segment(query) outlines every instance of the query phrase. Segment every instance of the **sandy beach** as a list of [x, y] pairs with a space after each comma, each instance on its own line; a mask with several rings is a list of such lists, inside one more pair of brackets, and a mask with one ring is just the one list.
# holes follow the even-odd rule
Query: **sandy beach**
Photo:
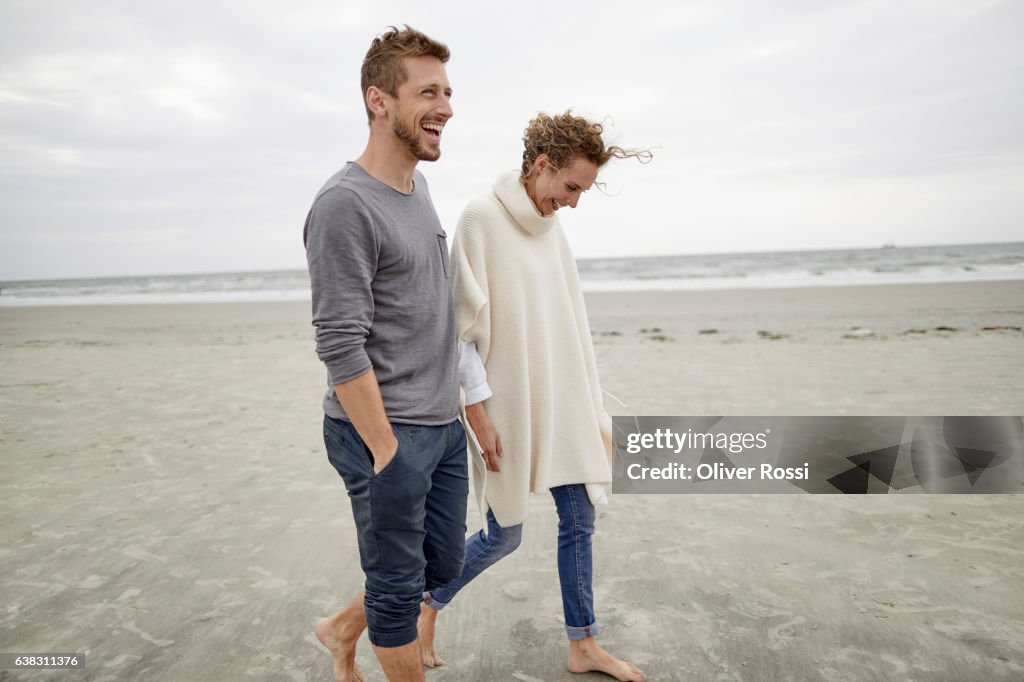
[[[325, 456], [320, 425], [325, 373], [314, 352], [308, 302], [0, 308], [0, 438], [3, 470], [0, 514], [4, 609], [0, 616], [0, 652], [84, 652], [83, 671], [0, 671], [0, 680], [330, 680], [332, 663], [311, 632], [316, 618], [338, 609], [362, 584], [351, 517], [343, 485]], [[598, 512], [595, 593], [604, 646], [641, 667], [652, 680], [1024, 680], [1024, 496], [619, 495]], [[1024, 281], [731, 291], [602, 293], [586, 297], [604, 388], [627, 405], [607, 404], [614, 415], [1024, 415]], [[439, 619], [439, 651], [448, 665], [427, 672], [427, 680], [602, 680], [605, 676], [568, 674], [555, 563], [555, 512], [549, 497], [535, 496], [520, 550], [477, 579]], [[364, 637], [358, 659], [369, 681], [385, 679]]]

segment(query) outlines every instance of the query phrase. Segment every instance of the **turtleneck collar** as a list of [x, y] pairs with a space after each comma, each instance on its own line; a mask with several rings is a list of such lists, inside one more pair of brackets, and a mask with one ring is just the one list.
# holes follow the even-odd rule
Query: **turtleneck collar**
[[493, 185], [493, 190], [499, 201], [508, 212], [516, 223], [527, 233], [536, 236], [542, 235], [558, 223], [555, 215], [544, 217], [537, 210], [519, 179], [520, 175], [518, 171], [510, 171], [500, 175]]

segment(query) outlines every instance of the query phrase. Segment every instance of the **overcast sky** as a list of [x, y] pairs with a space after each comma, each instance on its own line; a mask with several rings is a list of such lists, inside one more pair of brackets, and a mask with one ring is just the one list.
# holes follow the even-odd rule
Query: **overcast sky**
[[655, 148], [653, 163], [612, 162], [603, 173], [609, 195], [589, 192], [576, 210], [559, 212], [578, 257], [1024, 240], [1024, 39], [1024, 3], [962, 0], [884, 1], [694, 2], [499, 3], [190, 1], [173, 3], [3, 0], [0, 11], [0, 280], [112, 275], [303, 268], [301, 230], [310, 201], [327, 176], [362, 152], [367, 133], [357, 73], [370, 39], [390, 24], [407, 23], [449, 44], [454, 117], [445, 130], [440, 162], [421, 165], [443, 223], [451, 232], [466, 201], [489, 188], [497, 172], [518, 167], [523, 127], [536, 112], [566, 110], [614, 121], [607, 139], [622, 145]]

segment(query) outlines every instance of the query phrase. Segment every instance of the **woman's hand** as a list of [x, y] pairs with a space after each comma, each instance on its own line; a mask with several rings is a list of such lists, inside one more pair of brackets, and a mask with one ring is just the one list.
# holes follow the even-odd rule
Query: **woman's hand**
[[482, 449], [482, 455], [488, 471], [500, 472], [499, 460], [503, 457], [503, 451], [499, 435], [484, 407], [482, 402], [466, 406], [467, 419]]

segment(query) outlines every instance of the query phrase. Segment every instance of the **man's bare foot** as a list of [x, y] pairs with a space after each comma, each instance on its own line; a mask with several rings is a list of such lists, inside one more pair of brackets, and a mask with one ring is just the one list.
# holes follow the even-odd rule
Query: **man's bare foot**
[[581, 640], [570, 640], [568, 660], [568, 671], [575, 673], [583, 673], [593, 671], [602, 672], [622, 682], [646, 682], [646, 678], [641, 671], [631, 664], [616, 658], [598, 645], [594, 637], [588, 637]]
[[316, 624], [315, 633], [318, 639], [331, 654], [333, 659], [335, 682], [366, 682], [355, 661], [356, 644], [358, 637], [351, 639], [338, 632], [334, 626], [335, 616], [320, 619]]
[[423, 666], [432, 668], [444, 665], [444, 661], [434, 650], [433, 646], [436, 620], [438, 611], [422, 602], [420, 616], [418, 620], [418, 638]]
[[336, 682], [365, 682], [363, 675], [355, 662], [356, 644], [366, 625], [361, 594], [343, 609], [333, 616], [320, 619], [315, 626], [315, 633], [318, 639], [331, 654], [334, 662], [334, 674]]

